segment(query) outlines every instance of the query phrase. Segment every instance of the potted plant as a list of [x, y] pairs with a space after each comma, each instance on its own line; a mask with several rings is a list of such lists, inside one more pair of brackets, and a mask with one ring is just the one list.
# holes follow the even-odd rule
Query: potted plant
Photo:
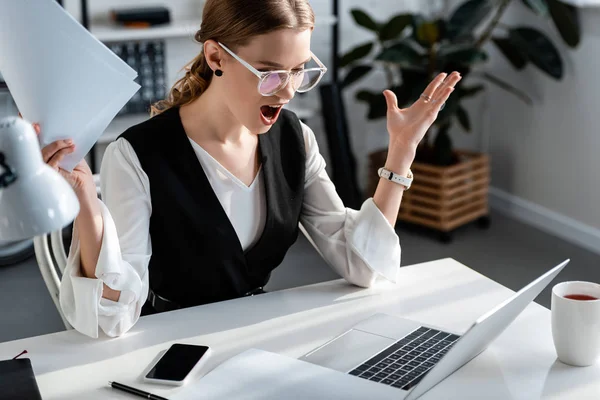
[[[355, 47], [341, 57], [340, 64], [347, 71], [342, 83], [343, 88], [352, 87], [376, 68], [383, 68], [387, 79], [387, 88], [395, 92], [400, 107], [408, 106], [417, 100], [429, 82], [440, 72], [459, 71], [464, 77], [439, 115], [435, 124], [419, 146], [413, 169], [415, 183], [403, 201], [399, 219], [437, 229], [441, 232], [444, 240], [450, 240], [449, 232], [459, 226], [477, 219], [486, 224], [488, 212], [487, 195], [489, 183], [489, 161], [486, 155], [454, 149], [449, 132], [454, 123], [458, 123], [467, 132], [471, 130], [470, 117], [462, 102], [486, 89], [482, 83], [473, 84], [473, 80], [490, 83], [508, 91], [529, 105], [533, 102], [525, 93], [481, 68], [489, 58], [484, 45], [492, 42], [514, 67], [520, 70], [530, 64], [559, 81], [564, 74], [562, 57], [553, 42], [541, 31], [527, 26], [509, 26], [501, 22], [503, 15], [513, 0], [468, 0], [459, 5], [448, 18], [427, 18], [418, 14], [402, 14], [394, 16], [384, 23], [377, 22], [363, 10], [353, 9], [351, 13], [356, 23], [374, 34], [373, 40]], [[575, 48], [580, 42], [580, 29], [577, 9], [558, 0], [520, 0], [534, 13], [553, 22], [565, 44]], [[367, 118], [372, 121], [386, 116], [386, 103], [381, 91], [358, 89], [355, 94], [357, 100], [368, 105]], [[368, 190], [373, 193], [377, 180], [375, 170], [385, 162], [386, 148], [370, 154], [372, 180]]]

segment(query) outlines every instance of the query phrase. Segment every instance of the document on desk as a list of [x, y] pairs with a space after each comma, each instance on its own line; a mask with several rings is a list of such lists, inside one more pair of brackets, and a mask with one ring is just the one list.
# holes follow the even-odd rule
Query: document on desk
[[72, 138], [76, 148], [74, 153], [65, 157], [60, 166], [70, 171], [84, 157], [120, 110], [141, 87], [134, 81], [138, 74], [109, 49], [92, 35], [61, 7], [55, 0], [0, 0], [0, 69], [17, 106], [25, 119], [40, 123], [42, 130], [40, 141], [41, 147], [60, 139]]
[[169, 398], [173, 400], [215, 400], [219, 399], [238, 400], [287, 400], [324, 399], [333, 400], [396, 399], [401, 398], [399, 390], [389, 386], [376, 383], [292, 358], [256, 349], [251, 349], [229, 359], [196, 382], [190, 382], [188, 386]]

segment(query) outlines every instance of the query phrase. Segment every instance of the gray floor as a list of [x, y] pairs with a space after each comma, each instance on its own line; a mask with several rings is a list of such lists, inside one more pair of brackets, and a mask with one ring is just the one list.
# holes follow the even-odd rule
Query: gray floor
[[[424, 230], [399, 226], [402, 249], [402, 265], [408, 265], [447, 257], [451, 257], [516, 291], [548, 269], [566, 258], [571, 258], [572, 262], [559, 276], [558, 280], [587, 280], [600, 282], [600, 256], [516, 221], [499, 215], [493, 215], [491, 229], [483, 231], [474, 226], [468, 226], [455, 233], [453, 244], [447, 245], [438, 242], [436, 236]], [[64, 328], [42, 280], [35, 259], [12, 267], [0, 268], [0, 330], [0, 342], [59, 331]], [[267, 289], [274, 290], [308, 284], [337, 278], [302, 236], [290, 251], [283, 264], [274, 273]], [[550, 301], [549, 288], [536, 301], [549, 308]]]

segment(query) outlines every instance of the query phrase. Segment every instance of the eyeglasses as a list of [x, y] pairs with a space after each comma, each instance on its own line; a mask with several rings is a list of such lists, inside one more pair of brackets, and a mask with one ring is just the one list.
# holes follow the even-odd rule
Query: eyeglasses
[[255, 75], [259, 78], [258, 89], [259, 93], [263, 96], [272, 96], [287, 86], [291, 79], [295, 91], [302, 93], [309, 91], [317, 85], [327, 70], [324, 64], [311, 52], [312, 59], [318, 64], [318, 68], [303, 69], [298, 71], [286, 71], [284, 70], [261, 72], [242, 59], [220, 42], [219, 45], [228, 53]]

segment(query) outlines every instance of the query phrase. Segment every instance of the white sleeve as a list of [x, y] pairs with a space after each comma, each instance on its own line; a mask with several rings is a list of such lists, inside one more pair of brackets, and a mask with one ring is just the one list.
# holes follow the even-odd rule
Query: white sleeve
[[319, 151], [315, 136], [309, 127], [302, 123], [307, 156], [305, 190], [301, 221], [302, 225], [321, 254], [333, 270], [349, 282], [359, 286], [367, 287], [373, 284], [379, 276], [395, 283], [400, 266], [401, 250], [398, 235], [371, 198], [366, 200], [359, 211], [345, 208], [325, 170], [325, 162]]
[[[137, 321], [148, 294], [148, 266], [152, 252], [149, 231], [151, 204], [148, 177], [142, 169], [136, 154], [129, 142], [124, 139], [119, 139], [108, 146], [104, 155], [101, 170], [102, 217], [104, 226], [102, 242], [98, 261], [95, 272], [97, 279], [83, 277], [80, 268], [80, 245], [78, 232], [75, 227], [66, 268], [61, 282], [60, 303], [66, 318], [73, 327], [82, 333], [94, 338], [98, 338], [98, 326], [109, 336], [118, 336], [129, 330]], [[103, 282], [112, 289], [121, 291], [119, 301], [115, 302], [102, 298]]]

